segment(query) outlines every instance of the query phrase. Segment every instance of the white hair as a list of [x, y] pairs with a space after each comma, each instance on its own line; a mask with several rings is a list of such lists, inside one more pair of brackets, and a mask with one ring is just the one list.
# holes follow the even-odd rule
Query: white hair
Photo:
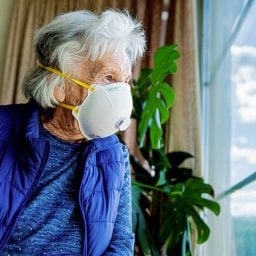
[[[109, 53], [114, 54], [123, 51], [126, 53], [132, 66], [138, 58], [144, 55], [145, 47], [145, 36], [141, 24], [130, 16], [127, 11], [107, 10], [98, 15], [88, 11], [77, 11], [64, 14], [58, 16], [52, 21], [38, 30], [34, 36], [34, 44], [39, 61], [42, 65], [51, 67], [60, 70], [65, 73], [70, 72], [75, 65], [82, 60], [87, 59], [94, 61]], [[36, 67], [25, 76], [23, 87], [24, 95], [28, 98], [32, 98], [38, 102], [43, 108], [54, 107], [57, 103], [53, 95], [53, 90], [56, 85], [63, 86], [64, 83], [63, 78], [50, 73], [46, 70], [40, 67]]]

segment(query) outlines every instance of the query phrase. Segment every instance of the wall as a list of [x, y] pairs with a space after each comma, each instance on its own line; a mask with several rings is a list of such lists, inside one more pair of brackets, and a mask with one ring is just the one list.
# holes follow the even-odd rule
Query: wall
[[0, 85], [1, 87], [1, 82], [3, 78], [3, 68], [5, 57], [6, 48], [8, 40], [8, 35], [13, 6], [14, 4], [14, 0], [0, 0]]

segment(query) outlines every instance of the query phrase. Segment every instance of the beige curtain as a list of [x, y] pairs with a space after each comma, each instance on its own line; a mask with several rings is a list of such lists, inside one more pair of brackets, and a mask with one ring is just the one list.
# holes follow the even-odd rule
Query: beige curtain
[[[36, 64], [36, 60], [32, 44], [33, 33], [36, 29], [52, 20], [52, 18], [58, 14], [70, 11], [86, 9], [98, 12], [108, 8], [127, 8], [133, 16], [135, 16], [143, 23], [146, 30], [147, 38], [149, 38], [148, 45], [148, 53], [154, 52], [159, 46], [159, 27], [161, 27], [161, 21], [162, 1], [146, 0], [142, 0], [138, 1], [134, 0], [63, 0], [20, 0], [14, 2], [14, 7], [6, 56], [6, 60], [4, 68], [4, 75], [0, 90], [0, 104], [5, 104], [25, 102], [25, 100], [21, 92], [21, 86], [24, 75], [28, 70]], [[151, 63], [152, 55], [150, 54], [146, 54], [145, 59], [135, 67], [134, 72], [135, 77], [138, 76], [141, 65], [147, 66]]]
[[166, 36], [166, 44], [174, 43], [178, 45], [178, 49], [181, 53], [181, 57], [178, 63], [178, 71], [171, 79], [171, 83], [173, 86], [176, 96], [175, 104], [171, 110], [171, 117], [166, 127], [167, 149], [169, 152], [174, 151], [185, 151], [195, 156], [195, 160], [190, 160], [184, 164], [194, 169], [194, 174], [200, 176], [201, 172], [201, 142], [200, 138], [201, 134], [200, 129], [200, 84], [198, 72], [198, 57], [197, 44], [198, 40], [195, 22], [196, 18], [195, 16], [196, 10], [195, 1], [189, 0], [184, 1], [176, 0], [171, 0], [169, 8], [169, 19], [168, 28]]
[[[184, 151], [193, 155], [195, 159], [185, 162], [184, 166], [186, 167], [193, 168], [195, 176], [201, 176], [202, 172], [201, 168], [202, 164], [201, 158], [201, 154], [200, 107], [200, 87], [198, 62], [199, 57], [197, 45], [198, 44], [196, 20], [196, 8], [195, 1], [189, 0], [184, 1], [176, 0], [171, 0], [169, 11], [170, 18], [166, 38], [166, 44], [172, 43], [176, 43], [181, 54], [181, 58], [178, 62], [178, 71], [171, 79], [171, 83], [173, 86], [176, 96], [175, 104], [171, 110], [171, 117], [166, 127], [167, 151]], [[196, 255], [196, 233], [192, 232], [193, 255]]]

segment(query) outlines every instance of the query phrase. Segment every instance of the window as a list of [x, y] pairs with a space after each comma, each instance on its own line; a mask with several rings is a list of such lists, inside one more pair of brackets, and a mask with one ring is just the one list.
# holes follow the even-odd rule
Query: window
[[[203, 132], [203, 163], [206, 180], [212, 184], [217, 195], [228, 189], [232, 185], [255, 171], [256, 155], [256, 138], [255, 134], [256, 122], [256, 38], [252, 38], [251, 34], [256, 26], [256, 20], [253, 16], [253, 11], [256, 7], [256, 1], [248, 0], [229, 0], [225, 1], [219, 0], [204, 0], [203, 35], [203, 46], [201, 72], [202, 88]], [[256, 196], [254, 183], [220, 201], [222, 212], [220, 217], [208, 215], [207, 218], [211, 228], [211, 236], [206, 245], [201, 248], [201, 255], [214, 256], [222, 255], [231, 256], [255, 255], [255, 251], [248, 251], [246, 242], [250, 243], [249, 249], [253, 250], [256, 234], [252, 235], [251, 225], [256, 226], [255, 217], [248, 217], [249, 209], [256, 214], [255, 203]]]
[[[231, 47], [231, 76], [232, 80], [231, 87], [232, 118], [231, 156], [231, 185], [235, 184], [252, 174], [256, 171], [256, 138], [255, 134], [256, 128], [256, 37], [251, 35], [256, 26], [255, 12], [256, 4], [255, 0], [245, 19]], [[256, 224], [256, 183], [254, 182], [238, 191], [233, 194], [231, 198], [231, 205], [232, 227], [234, 239], [234, 248], [237, 256], [256, 255], [256, 247], [251, 245], [256, 244], [256, 232], [255, 228]]]

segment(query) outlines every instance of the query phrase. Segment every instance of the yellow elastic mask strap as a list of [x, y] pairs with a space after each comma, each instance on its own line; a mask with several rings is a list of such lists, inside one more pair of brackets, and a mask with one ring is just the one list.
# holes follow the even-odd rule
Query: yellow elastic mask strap
[[71, 110], [75, 112], [76, 113], [78, 113], [79, 110], [78, 107], [70, 105], [63, 103], [58, 103], [58, 106]]
[[42, 64], [38, 64], [38, 66], [43, 68], [55, 74], [65, 78], [85, 88], [89, 90], [94, 91], [94, 88], [91, 86], [79, 80], [73, 78], [68, 75], [57, 70], [50, 67], [44, 66]]

